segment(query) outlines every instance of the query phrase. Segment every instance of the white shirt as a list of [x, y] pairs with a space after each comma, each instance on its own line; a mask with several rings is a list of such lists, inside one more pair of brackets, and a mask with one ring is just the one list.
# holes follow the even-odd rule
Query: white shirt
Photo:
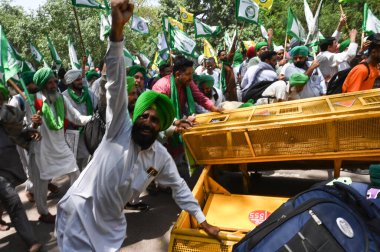
[[[184, 180], [179, 176], [176, 165], [167, 150], [157, 140], [149, 149], [143, 150], [131, 139], [132, 125], [127, 108], [127, 99], [125, 89], [125, 66], [123, 54], [124, 41], [120, 42], [110, 42], [106, 57], [108, 83], [106, 85], [107, 92], [106, 131], [102, 141], [94, 154], [93, 158], [84, 171], [57, 205], [57, 213], [56, 230], [58, 246], [62, 252], [75, 251], [99, 251], [103, 252], [118, 251], [126, 236], [126, 221], [123, 210], [126, 203], [144, 190], [153, 179], [163, 186], [168, 186], [172, 188], [174, 201], [183, 209], [189, 212], [201, 223], [205, 220], [205, 216]], [[147, 170], [152, 167], [157, 171], [157, 176], [148, 176]]]
[[257, 100], [256, 105], [269, 104], [276, 103], [281, 101], [294, 100], [300, 99], [299, 95], [298, 94], [295, 89], [290, 86], [289, 82], [281, 81], [276, 81], [266, 89], [265, 90], [262, 94], [262, 96], [266, 96], [264, 99], [264, 97]]
[[[42, 137], [40, 141], [35, 141], [30, 149], [35, 153], [35, 160], [39, 170], [41, 179], [47, 180], [67, 174], [78, 170], [75, 158], [73, 153], [66, 142], [63, 128], [59, 130], [50, 130], [46, 124], [44, 116], [42, 116], [42, 123], [40, 127], [40, 130]], [[63, 95], [65, 112], [65, 118], [73, 122], [78, 125], [85, 125], [91, 118], [91, 116], [82, 116]], [[45, 102], [46, 98], [42, 93], [37, 93], [37, 99], [41, 99]], [[54, 104], [48, 104], [54, 115], [56, 113]]]
[[339, 64], [344, 63], [342, 62], [347, 62], [354, 57], [355, 57], [358, 46], [357, 42], [356, 44], [351, 42], [348, 48], [348, 50], [341, 53], [332, 53], [328, 51], [320, 52], [317, 57], [317, 59], [320, 63], [320, 64], [319, 68], [322, 73], [324, 78], [328, 81], [337, 73], [339, 69], [338, 68]]

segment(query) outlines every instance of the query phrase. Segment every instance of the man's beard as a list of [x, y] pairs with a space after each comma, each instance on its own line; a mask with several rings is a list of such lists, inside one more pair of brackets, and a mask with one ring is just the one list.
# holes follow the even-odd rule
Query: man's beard
[[299, 68], [304, 68], [306, 64], [306, 62], [295, 62], [294, 65]]
[[[146, 125], [134, 123], [132, 127], [132, 138], [136, 144], [138, 144], [142, 149], [146, 149], [150, 147], [154, 142], [157, 139], [159, 132], [154, 130], [154, 129]], [[148, 136], [140, 132], [144, 130], [150, 130], [152, 135]]]
[[45, 95], [47, 99], [50, 104], [54, 104], [56, 101], [58, 97], [58, 95], [57, 91], [53, 90], [55, 91], [46, 91], [48, 90], [44, 91], [44, 95]]

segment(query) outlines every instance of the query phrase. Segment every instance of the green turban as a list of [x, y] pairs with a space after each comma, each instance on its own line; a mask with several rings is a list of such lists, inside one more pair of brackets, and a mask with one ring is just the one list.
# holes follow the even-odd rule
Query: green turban
[[54, 74], [51, 68], [45, 67], [40, 69], [34, 74], [33, 81], [36, 84], [40, 90], [43, 89], [47, 82], [51, 77], [54, 77]]
[[204, 83], [209, 87], [213, 87], [214, 83], [214, 78], [213, 76], [204, 74], [205, 75], [197, 75], [195, 79], [194, 77], [194, 80], [198, 85], [199, 86]]
[[295, 46], [290, 52], [291, 57], [294, 57], [298, 55], [305, 57], [307, 57], [309, 53], [309, 51], [308, 47], [304, 46]]
[[32, 71], [25, 71], [27, 72], [23, 72], [21, 75], [21, 79], [22, 78], [25, 84], [26, 85], [30, 85], [28, 84], [33, 83], [33, 79], [34, 75], [36, 72]]
[[135, 123], [138, 117], [142, 115], [147, 109], [154, 107], [160, 120], [160, 131], [164, 131], [171, 126], [175, 117], [175, 113], [174, 106], [171, 100], [165, 95], [151, 90], [147, 90], [140, 95], [136, 102], [133, 114], [133, 123]]
[[9, 92], [8, 88], [4, 86], [4, 85], [0, 83], [0, 93], [6, 101], [8, 98]]
[[258, 52], [262, 47], [267, 46], [268, 46], [268, 43], [264, 41], [257, 43], [255, 47], [255, 51]]
[[309, 80], [309, 76], [305, 74], [301, 73], [295, 73], [290, 76], [289, 82], [291, 86], [304, 86], [307, 82]]
[[238, 52], [235, 52], [233, 60], [233, 66], [240, 66], [243, 62], [244, 58], [243, 60], [243, 56], [241, 52], [240, 51], [236, 51]]
[[342, 52], [350, 45], [350, 39], [346, 39], [348, 40], [345, 40], [341, 42], [339, 47], [339, 51]]
[[101, 76], [94, 70], [91, 70], [86, 73], [86, 78], [88, 81], [95, 77], [98, 78]]
[[134, 76], [135, 74], [139, 72], [141, 72], [145, 79], [146, 75], [146, 69], [140, 65], [134, 65], [130, 67], [127, 72], [127, 76], [135, 77]]
[[130, 76], [126, 76], [125, 83], [126, 81], [126, 86], [128, 94], [130, 93], [135, 85], [135, 80], [134, 78]]

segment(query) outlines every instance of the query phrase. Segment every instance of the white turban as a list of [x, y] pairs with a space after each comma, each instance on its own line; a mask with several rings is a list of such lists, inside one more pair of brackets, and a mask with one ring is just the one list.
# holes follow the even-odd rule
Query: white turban
[[274, 51], [277, 52], [281, 50], [284, 50], [284, 48], [281, 44], [280, 46], [274, 46]]
[[64, 77], [66, 85], [70, 85], [72, 83], [82, 75], [82, 71], [80, 70], [76, 70], [72, 69], [72, 70], [67, 71]]

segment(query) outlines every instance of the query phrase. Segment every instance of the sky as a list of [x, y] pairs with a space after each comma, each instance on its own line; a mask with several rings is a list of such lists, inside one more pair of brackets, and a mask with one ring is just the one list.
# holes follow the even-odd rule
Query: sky
[[[17, 5], [21, 6], [26, 10], [36, 10], [39, 6], [44, 4], [45, 2], [46, 4], [46, 0], [14, 0], [12, 1], [13, 5]], [[148, 0], [147, 2], [154, 5], [158, 5], [159, 4], [159, 0]]]

